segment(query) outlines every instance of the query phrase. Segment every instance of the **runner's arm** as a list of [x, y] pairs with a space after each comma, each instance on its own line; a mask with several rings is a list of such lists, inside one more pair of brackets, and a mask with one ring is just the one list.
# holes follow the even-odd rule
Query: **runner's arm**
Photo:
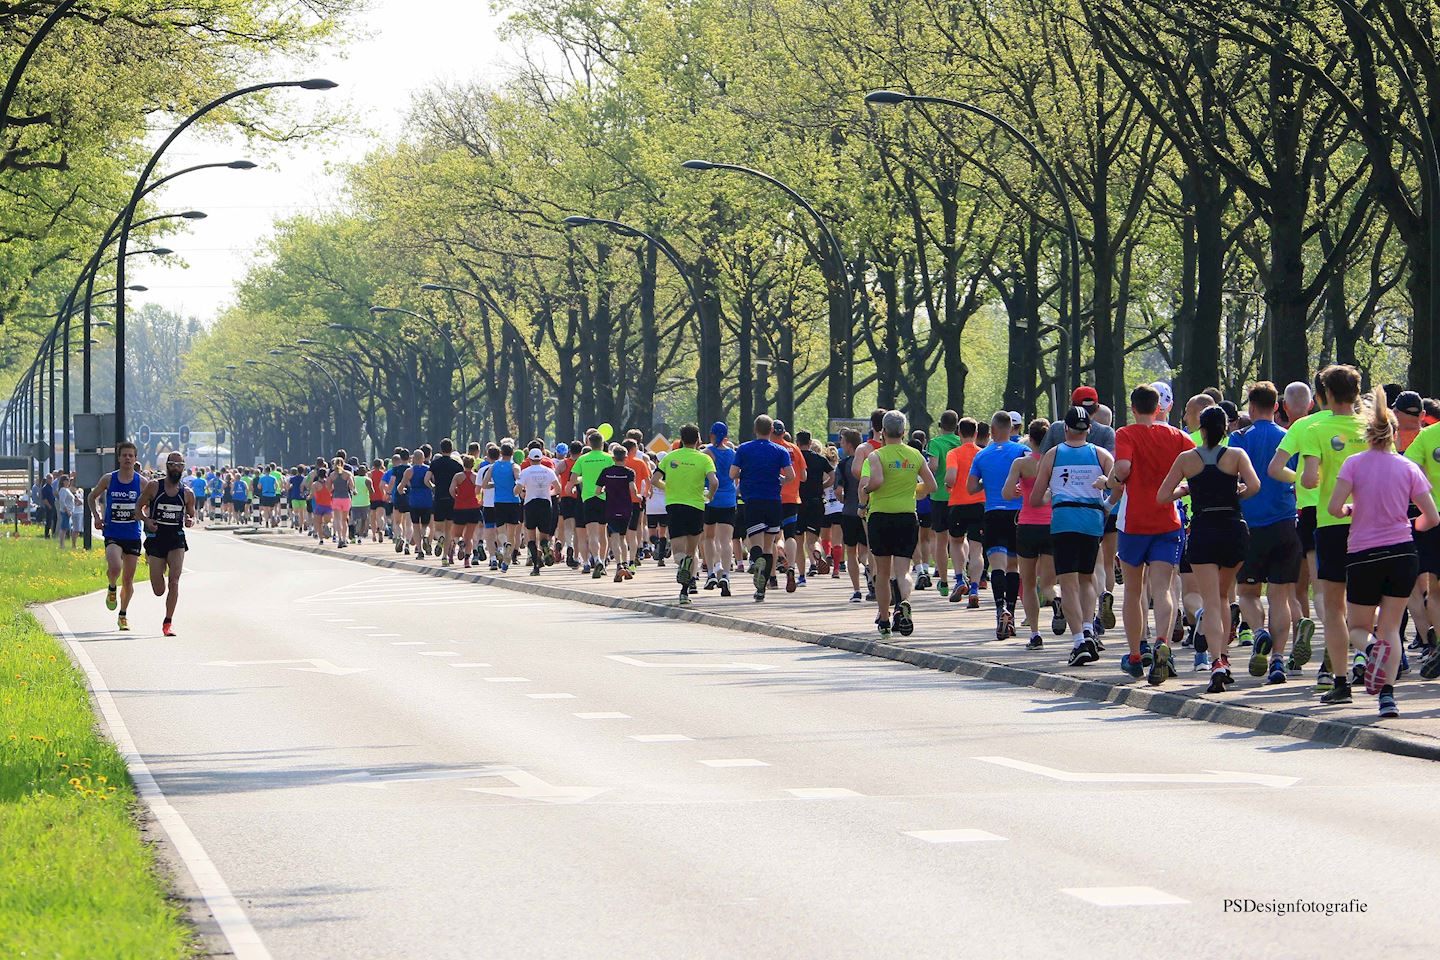
[[1326, 507], [1331, 515], [1337, 517], [1349, 517], [1352, 513], [1352, 504], [1346, 502], [1350, 497], [1353, 487], [1352, 483], [1348, 479], [1338, 478]]
[[972, 472], [967, 475], [966, 482], [966, 489], [968, 494], [972, 496], [976, 495], [982, 492], [983, 484], [979, 475]]
[[1037, 470], [1036, 481], [1030, 492], [1027, 502], [1031, 507], [1042, 508], [1048, 495], [1055, 457], [1054, 450], [1057, 449], [1053, 447], [1043, 455]]
[[928, 463], [922, 463], [920, 469], [920, 482], [917, 486], [917, 499], [922, 499], [928, 496], [938, 488], [934, 475]]
[[1000, 495], [1007, 500], [1013, 500], [1020, 496], [1018, 484], [1021, 474], [1023, 459], [1017, 459], [1012, 463]]
[[183, 494], [185, 505], [185, 526], [189, 527], [193, 526], [197, 516], [196, 500], [192, 490], [185, 488]]
[[718, 490], [718, 475], [712, 470], [707, 473], [706, 480], [708, 491], [707, 502], [712, 499]]
[[1281, 482], [1293, 484], [1297, 482], [1297, 474], [1287, 466], [1291, 455], [1282, 449], [1277, 449], [1268, 466], [1267, 473], [1270, 478]]
[[153, 500], [156, 492], [157, 482], [152, 479], [143, 483], [139, 506], [139, 513], [146, 531], [154, 533], [155, 525], [152, 513], [153, 509]]
[[1257, 495], [1261, 489], [1261, 482], [1247, 453], [1244, 449], [1237, 447], [1228, 448], [1241, 457], [1237, 470], [1237, 474], [1244, 484], [1244, 488], [1239, 494], [1240, 499], [1244, 500]]
[[872, 450], [866, 457], [869, 467], [869, 477], [862, 477], [861, 490], [867, 495], [881, 486], [884, 481], [883, 465], [877, 451]]
[[1433, 529], [1440, 524], [1440, 514], [1437, 510], [1432, 493], [1427, 490], [1418, 493], [1412, 497], [1412, 502], [1421, 510], [1421, 516], [1416, 520], [1415, 529], [1420, 532], [1424, 532]]
[[103, 530], [103, 517], [96, 509], [98, 502], [106, 493], [108, 489], [109, 473], [101, 477], [86, 499], [87, 509], [91, 516], [95, 529]]
[[1192, 455], [1192, 451], [1187, 450], [1178, 455], [1156, 493], [1156, 504], [1166, 505], [1189, 494], [1188, 485], [1181, 482], [1185, 477], [1186, 459]]
[[795, 478], [795, 472], [792, 466], [785, 466], [780, 473], [780, 477], [782, 484], [787, 484]]
[[1304, 470], [1300, 482], [1307, 488], [1316, 488], [1319, 484], [1320, 462], [1318, 457], [1308, 454], [1304, 456]]

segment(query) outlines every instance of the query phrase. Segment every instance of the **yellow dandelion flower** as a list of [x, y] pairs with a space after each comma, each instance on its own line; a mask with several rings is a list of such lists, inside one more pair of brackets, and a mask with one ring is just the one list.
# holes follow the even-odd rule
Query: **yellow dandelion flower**
[[81, 783], [79, 778], [72, 777], [68, 782], [71, 786], [80, 787]]
[[108, 779], [105, 775], [98, 775], [96, 778], [98, 782], [102, 783], [106, 783]]

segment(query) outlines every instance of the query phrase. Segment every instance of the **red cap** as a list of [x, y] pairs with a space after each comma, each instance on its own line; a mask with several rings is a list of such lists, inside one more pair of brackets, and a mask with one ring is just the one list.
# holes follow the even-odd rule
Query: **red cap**
[[1071, 399], [1072, 405], [1079, 406], [1087, 404], [1098, 404], [1099, 400], [1097, 391], [1094, 387], [1086, 386], [1080, 386], [1073, 390]]

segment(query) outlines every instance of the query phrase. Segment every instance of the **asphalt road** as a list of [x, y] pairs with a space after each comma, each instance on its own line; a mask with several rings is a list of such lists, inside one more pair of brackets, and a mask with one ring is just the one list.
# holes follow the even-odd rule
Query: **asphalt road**
[[[137, 592], [129, 634], [118, 634], [99, 593], [52, 605], [101, 679], [136, 750], [184, 830], [240, 904], [229, 928], [259, 935], [240, 955], [283, 958], [672, 957], [1297, 957], [1384, 951], [1387, 958], [1433, 956], [1435, 933], [1429, 893], [1440, 886], [1440, 850], [1431, 825], [1440, 767], [1417, 760], [1254, 734], [750, 635], [348, 563], [195, 532], [173, 639], [160, 636], [161, 600]], [[1226, 899], [1363, 902], [1365, 913], [1227, 913]]]

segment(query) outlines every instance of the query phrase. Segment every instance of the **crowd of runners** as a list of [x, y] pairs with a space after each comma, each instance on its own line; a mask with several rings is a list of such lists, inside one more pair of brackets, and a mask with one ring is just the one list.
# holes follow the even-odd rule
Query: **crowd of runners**
[[[1350, 703], [1356, 686], [1376, 697], [1381, 717], [1399, 716], [1393, 689], [1416, 653], [1422, 677], [1440, 676], [1434, 625], [1440, 615], [1440, 522], [1431, 492], [1440, 475], [1440, 405], [1394, 386], [1363, 394], [1357, 369], [1336, 364], [1307, 384], [1254, 383], [1236, 403], [1209, 388], [1177, 409], [1167, 383], [1142, 384], [1131, 392], [1128, 423], [1118, 428], [1093, 388], [1080, 386], [1056, 423], [1002, 410], [983, 420], [942, 412], [933, 434], [911, 430], [901, 411], [874, 410], [868, 431], [842, 430], [835, 444], [762, 414], [739, 443], [724, 422], [685, 425], [669, 449], [649, 450], [638, 430], [613, 443], [607, 426], [566, 442], [425, 443], [366, 464], [342, 451], [306, 465], [187, 471], [174, 453], [163, 474], [146, 479], [135, 472], [133, 445], [119, 449], [119, 466], [88, 497], [96, 528], [104, 531], [109, 569], [108, 605], [125, 621], [135, 563], [146, 553], [156, 594], [167, 596], [165, 632], [170, 635], [187, 526], [196, 518], [298, 529], [338, 549], [367, 541], [391, 544], [397, 554], [504, 574], [521, 565], [535, 578], [551, 567], [618, 583], [633, 579], [644, 563], [673, 567], [681, 605], [709, 591], [731, 597], [733, 577], [748, 576], [753, 601], [839, 579], [853, 604], [873, 604], [880, 639], [913, 634], [919, 593], [935, 590], [925, 616], [944, 629], [945, 606], [992, 607], [998, 642], [1027, 629], [1026, 649], [1045, 651], [1044, 614], [1073, 668], [1096, 662], [1119, 625], [1121, 669], [1156, 686], [1178, 674], [1180, 647], [1217, 695], [1233, 685], [1232, 650], [1258, 684], [1285, 684], [1302, 675], [1320, 622], [1325, 643], [1314, 687], [1324, 704]], [[1117, 625], [1116, 585], [1126, 585]]]

